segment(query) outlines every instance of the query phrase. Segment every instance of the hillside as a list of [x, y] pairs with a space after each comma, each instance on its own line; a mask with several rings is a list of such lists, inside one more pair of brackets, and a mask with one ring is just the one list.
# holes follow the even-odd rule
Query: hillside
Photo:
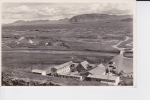
[[14, 22], [10, 24], [5, 24], [5, 26], [18, 25], [16, 26], [23, 25], [37, 25], [50, 24], [64, 24], [68, 23], [69, 18], [68, 20], [68, 18], [63, 18], [65, 19], [53, 20], [33, 20], [29, 21], [19, 20]]
[[130, 15], [116, 15], [102, 14], [81, 14], [83, 15], [78, 15], [73, 17], [68, 21], [71, 23], [79, 23], [84, 22], [99, 21], [109, 21], [116, 20], [120, 20], [128, 18], [132, 18], [132, 16]]
[[116, 21], [129, 22], [133, 20], [132, 15], [116, 15], [102, 14], [98, 14], [92, 13], [94, 14], [83, 14], [75, 16], [73, 16], [73, 17], [69, 19], [67, 18], [56, 20], [33, 20], [29, 21], [19, 20], [14, 22], [10, 24], [3, 24], [3, 26], [16, 26], [27, 25], [25, 26], [30, 25], [53, 25], [66, 24], [70, 26], [70, 24], [77, 23], [93, 22], [109, 22], [107, 23], [114, 21]]

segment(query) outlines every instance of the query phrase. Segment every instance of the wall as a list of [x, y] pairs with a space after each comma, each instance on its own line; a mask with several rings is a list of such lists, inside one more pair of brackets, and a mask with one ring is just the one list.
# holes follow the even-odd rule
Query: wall
[[118, 76], [116, 80], [112, 80], [104, 79], [92, 78], [88, 77], [87, 80], [90, 81], [97, 81], [103, 83], [107, 83], [113, 85], [118, 85], [118, 84], [120, 80]]
[[57, 73], [55, 68], [51, 68], [51, 74], [52, 76], [56, 76], [57, 74]]
[[65, 73], [70, 72], [71, 68], [70, 70], [70, 65], [63, 67], [57, 70], [57, 73]]
[[113, 85], [118, 85], [118, 84], [120, 81], [120, 77], [117, 77], [116, 81], [115, 79], [115, 84]]
[[81, 76], [79, 77], [75, 76], [63, 75], [58, 74], [58, 77], [67, 78], [69, 78], [79, 80], [83, 80], [85, 79]]
[[78, 72], [86, 71], [85, 70], [85, 69], [80, 63], [76, 68]]

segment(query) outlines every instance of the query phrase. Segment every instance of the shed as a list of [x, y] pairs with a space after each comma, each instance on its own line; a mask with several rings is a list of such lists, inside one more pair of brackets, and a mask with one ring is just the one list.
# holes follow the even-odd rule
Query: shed
[[89, 63], [86, 61], [84, 61], [80, 63], [79, 64], [76, 68], [78, 72], [86, 71], [88, 69]]
[[42, 71], [42, 75], [46, 75], [51, 74], [51, 69], [49, 68], [47, 69], [46, 69]]
[[71, 61], [67, 62], [63, 64], [56, 66], [52, 68], [51, 69], [51, 73], [54, 77], [55, 76], [59, 73], [67, 73], [71, 71], [71, 65], [73, 65], [73, 63], [74, 62]]
[[39, 74], [42, 74], [43, 70], [37, 69], [33, 69], [31, 72]]

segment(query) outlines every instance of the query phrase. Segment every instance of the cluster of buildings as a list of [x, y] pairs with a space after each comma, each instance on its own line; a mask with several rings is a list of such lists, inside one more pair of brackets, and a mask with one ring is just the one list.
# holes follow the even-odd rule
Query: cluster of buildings
[[33, 47], [38, 45], [45, 46], [60, 46], [64, 44], [60, 41], [51, 39], [40, 40], [42, 39], [31, 37], [20, 37], [19, 39], [15, 41], [15, 45], [16, 44], [20, 46], [33, 46]]
[[45, 70], [41, 70], [35, 69], [32, 70], [33, 73], [38, 73], [44, 75], [49, 75], [55, 77], [70, 78], [83, 81], [96, 81], [109, 84], [114, 85], [118, 85], [118, 84], [120, 81], [120, 77], [110, 72], [109, 73], [105, 70], [107, 69], [102, 63], [98, 65], [90, 64], [86, 61], [81, 62], [79, 63], [75, 63], [71, 61], [67, 62], [63, 64], [49, 68]]

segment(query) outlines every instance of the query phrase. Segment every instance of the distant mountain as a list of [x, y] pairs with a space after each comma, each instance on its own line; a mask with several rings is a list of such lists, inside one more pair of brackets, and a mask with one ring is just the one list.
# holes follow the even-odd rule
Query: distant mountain
[[115, 15], [103, 14], [99, 14], [93, 13], [95, 14], [86, 14], [78, 15], [73, 17], [68, 21], [71, 23], [80, 23], [84, 22], [99, 21], [105, 21], [103, 20], [107, 21], [118, 20], [128, 18], [132, 18], [132, 15]]
[[62, 24], [73, 23], [71, 24], [75, 23], [79, 23], [90, 22], [101, 22], [99, 21], [107, 22], [118, 21], [129, 22], [133, 20], [132, 15], [117, 15], [101, 14], [94, 13], [92, 14], [83, 14], [75, 16], [73, 16], [73, 17], [69, 19], [67, 18], [56, 20], [36, 20], [28, 21], [20, 20], [13, 22], [15, 23], [7, 24], [3, 24], [3, 26], [13, 26], [28, 25], [43, 25], [47, 24], [45, 25], [50, 24]]
[[15, 23], [7, 24], [10, 25], [34, 25], [47, 24], [64, 24], [68, 23], [68, 20], [70, 19], [66, 18], [65, 19], [55, 20], [50, 21], [52, 20], [36, 20], [28, 21], [20, 20], [13, 22]]

